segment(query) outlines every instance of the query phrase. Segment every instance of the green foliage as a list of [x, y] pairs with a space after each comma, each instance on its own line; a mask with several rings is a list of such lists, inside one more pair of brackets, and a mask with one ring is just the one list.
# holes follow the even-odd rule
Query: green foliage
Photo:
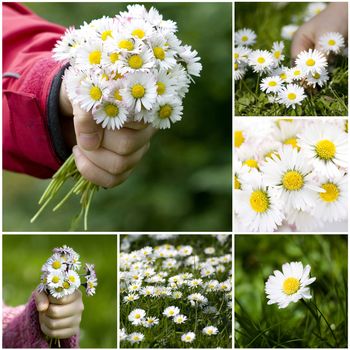
[[[235, 115], [240, 116], [348, 116], [348, 61], [347, 57], [337, 57], [331, 64], [336, 67], [330, 74], [330, 79], [323, 88], [314, 89], [308, 88], [306, 92], [308, 94], [308, 98], [304, 100], [301, 106], [297, 106], [295, 110], [291, 108], [287, 108], [283, 105], [269, 103], [266, 94], [258, 89], [259, 80], [258, 75], [249, 70], [242, 80], [235, 82]], [[249, 28], [255, 31], [257, 35], [257, 41], [253, 48], [255, 49], [270, 50], [274, 41], [279, 41], [283, 40], [286, 46], [284, 52], [286, 56], [285, 61], [285, 65], [291, 65], [291, 59], [289, 55], [291, 42], [281, 38], [281, 28], [286, 25], [292, 23], [292, 18], [295, 17], [298, 24], [302, 24], [301, 17], [307, 3], [284, 3], [280, 8], [274, 3], [237, 3], [235, 6], [235, 29]]]
[[[154, 5], [162, 13], [164, 18], [176, 20], [179, 28], [178, 37], [198, 51], [202, 59], [203, 69], [202, 76], [196, 80], [184, 102], [184, 119], [170, 130], [158, 132], [153, 138], [149, 152], [126, 182], [113, 190], [100, 190], [93, 199], [89, 217], [89, 231], [231, 231], [231, 119], [232, 111], [231, 102], [232, 66], [231, 55], [232, 51], [231, 38], [232, 4], [225, 3], [146, 3], [147, 9]], [[38, 208], [36, 204], [47, 185], [47, 181], [37, 180], [16, 174], [4, 173], [4, 198], [3, 227], [4, 231], [64, 231], [69, 228], [72, 215], [79, 212], [78, 200], [72, 200], [53, 215], [49, 207], [33, 225], [28, 222]], [[117, 3], [73, 3], [31, 3], [25, 4], [38, 14], [49, 20], [66, 26], [75, 25], [106, 15], [112, 16], [125, 9], [127, 4]]]
[[97, 276], [99, 283], [94, 297], [83, 296], [84, 310], [81, 324], [80, 347], [87, 348], [116, 348], [116, 331], [117, 327], [116, 316], [116, 254], [117, 246], [116, 237], [111, 235], [14, 235], [3, 235], [3, 298], [6, 305], [15, 306], [26, 303], [37, 286], [40, 282], [41, 267], [51, 255], [53, 248], [66, 244], [76, 250], [81, 256], [81, 261], [95, 264]]
[[[346, 235], [237, 235], [235, 241], [235, 318], [236, 322], [235, 331], [235, 341], [236, 347], [249, 348], [334, 348], [347, 348], [347, 260], [348, 252]], [[285, 309], [280, 309], [275, 305], [268, 305], [264, 289], [265, 283], [274, 270], [281, 270], [282, 263], [300, 261], [311, 266], [311, 276], [315, 276], [316, 280], [311, 286], [312, 302], [306, 301], [306, 305], [302, 302], [292, 303]], [[317, 322], [305, 305], [309, 306], [313, 312], [318, 314], [311, 302], [315, 303], [329, 323], [334, 333], [335, 339], [323, 318], [318, 316]]]

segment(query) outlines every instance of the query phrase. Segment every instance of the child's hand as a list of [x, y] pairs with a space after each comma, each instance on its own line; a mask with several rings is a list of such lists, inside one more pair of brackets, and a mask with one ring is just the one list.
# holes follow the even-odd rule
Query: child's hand
[[348, 34], [348, 10], [347, 3], [336, 3], [336, 2], [328, 5], [326, 9], [301, 26], [294, 35], [292, 43], [291, 52], [292, 57], [294, 60], [301, 51], [310, 49], [316, 49], [321, 50], [318, 43], [320, 36], [328, 32], [338, 32], [347, 38]]
[[[66, 141], [72, 145], [77, 144], [73, 149], [77, 168], [84, 178], [96, 184], [106, 188], [110, 188], [118, 185], [125, 181], [147, 151], [149, 147], [151, 138], [155, 132], [155, 129], [149, 125], [141, 123], [127, 123], [122, 129], [113, 131], [104, 129], [94, 121], [91, 114], [84, 111], [75, 105], [72, 107], [66, 93], [63, 81], [61, 88], [60, 97], [60, 105], [63, 116], [62, 123], [66, 133]], [[65, 124], [69, 122], [73, 116], [75, 138], [72, 128], [65, 128]]]
[[78, 334], [82, 313], [84, 309], [81, 292], [78, 290], [71, 295], [60, 299], [56, 299], [51, 296], [47, 296], [44, 292], [40, 293], [36, 292], [34, 295], [36, 306], [39, 313], [39, 320], [41, 329], [44, 334], [52, 338], [63, 339], [69, 338], [74, 335]]

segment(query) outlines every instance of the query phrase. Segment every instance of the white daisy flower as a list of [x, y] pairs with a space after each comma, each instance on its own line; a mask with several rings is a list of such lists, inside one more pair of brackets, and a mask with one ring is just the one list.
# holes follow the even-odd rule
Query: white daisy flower
[[291, 68], [287, 70], [287, 80], [288, 82], [297, 81], [303, 79], [305, 76], [304, 72], [300, 69], [302, 68], [296, 66], [296, 67]]
[[306, 10], [305, 21], [306, 21], [317, 15], [324, 10], [327, 6], [327, 4], [323, 2], [312, 2], [314, 3], [309, 3]]
[[290, 263], [286, 263], [282, 265], [282, 272], [275, 270], [274, 275], [270, 275], [265, 285], [265, 291], [268, 299], [268, 305], [277, 304], [279, 308], [285, 308], [292, 302], [296, 302], [301, 299], [311, 299], [312, 297], [308, 286], [316, 280], [316, 277], [309, 278], [311, 268], [308, 264], [304, 269], [302, 262], [292, 262]]
[[161, 97], [166, 98], [173, 96], [175, 93], [177, 84], [175, 79], [170, 76], [166, 71], [159, 71], [157, 74], [156, 81], [157, 89], [158, 101]]
[[332, 52], [336, 54], [339, 54], [345, 46], [345, 42], [344, 38], [340, 33], [336, 32], [328, 32], [324, 34], [319, 38], [319, 46], [320, 44], [322, 50], [327, 54], [331, 53]]
[[295, 84], [289, 84], [286, 86], [281, 88], [278, 92], [278, 100], [280, 104], [284, 104], [287, 108], [292, 107], [294, 110], [296, 105], [301, 105], [302, 101], [307, 97], [304, 93], [305, 89]]
[[152, 49], [153, 56], [157, 64], [160, 68], [162, 70], [167, 70], [171, 69], [176, 65], [176, 61], [174, 57], [175, 55], [175, 51], [170, 49], [169, 48], [167, 44], [166, 40], [163, 36], [159, 35], [156, 35], [151, 38], [150, 39], [151, 51]]
[[90, 25], [90, 26], [96, 34], [97, 38], [103, 41], [105, 41], [112, 37], [112, 33], [113, 29], [116, 24], [114, 19], [109, 17], [103, 16], [102, 18], [93, 20]]
[[86, 281], [86, 293], [89, 297], [90, 296], [94, 295], [96, 291], [96, 287], [98, 284], [97, 279], [95, 275], [92, 275], [88, 277]]
[[348, 166], [348, 152], [347, 133], [333, 125], [323, 123], [321, 124], [313, 124], [306, 127], [300, 135], [298, 142], [304, 153], [306, 158], [306, 161], [312, 165], [316, 173], [324, 174], [329, 177], [333, 177], [339, 175], [339, 168], [344, 168], [345, 170]]
[[184, 342], [188, 343], [192, 343], [194, 340], [196, 336], [194, 332], [188, 332], [186, 333], [181, 336], [181, 340]]
[[128, 316], [128, 320], [134, 325], [140, 325], [142, 322], [146, 314], [146, 312], [142, 309], [134, 309]]
[[85, 44], [85, 45], [78, 48], [76, 52], [76, 63], [83, 68], [89, 69], [90, 68], [98, 66], [101, 64], [101, 60], [103, 51], [103, 45], [101, 41], [89, 41], [89, 42]]
[[136, 332], [132, 332], [134, 333], [129, 334], [128, 339], [132, 344], [136, 344], [142, 342], [144, 338], [144, 335], [142, 333]]
[[297, 25], [291, 24], [292, 25], [287, 25], [282, 27], [281, 32], [281, 36], [282, 38], [287, 40], [291, 40], [293, 36], [298, 29], [299, 27]]
[[126, 34], [128, 36], [132, 37], [136, 39], [144, 40], [148, 39], [154, 34], [154, 30], [152, 25], [150, 23], [143, 19], [137, 19], [135, 20], [129, 21], [124, 25], [123, 30]]
[[124, 295], [123, 302], [125, 303], [129, 303], [139, 299], [139, 295], [134, 293], [131, 293], [129, 294], [125, 296]]
[[145, 49], [140, 52], [128, 54], [122, 57], [118, 63], [118, 68], [119, 72], [123, 75], [127, 73], [131, 73], [141, 71], [149, 71], [155, 65], [155, 61], [153, 55], [148, 49]]
[[248, 59], [250, 54], [252, 50], [250, 48], [243, 46], [236, 46], [234, 49], [234, 61], [238, 63], [248, 63]]
[[53, 272], [65, 270], [66, 266], [64, 258], [59, 254], [54, 254], [47, 260], [46, 264], [43, 267], [43, 271]]
[[308, 85], [313, 86], [314, 89], [316, 85], [318, 85], [322, 88], [329, 79], [328, 73], [326, 69], [324, 69], [320, 72], [322, 73], [309, 73], [306, 78], [307, 83]]
[[178, 324], [182, 324], [186, 322], [187, 318], [187, 316], [180, 314], [179, 314], [175, 316], [174, 317], [173, 319], [174, 323]]
[[116, 49], [118, 52], [125, 53], [136, 53], [140, 51], [142, 46], [141, 41], [134, 38], [132, 36], [118, 30], [113, 29], [112, 35], [113, 39], [106, 42], [106, 49], [109, 51], [114, 52]]
[[69, 270], [66, 275], [66, 279], [70, 284], [70, 285], [74, 286], [75, 289], [79, 288], [80, 284], [81, 284], [80, 277], [74, 270]]
[[307, 51], [303, 51], [299, 53], [296, 59], [296, 66], [300, 68], [305, 74], [307, 74], [311, 73], [312, 74], [317, 73], [321, 74], [322, 70], [326, 68], [328, 63], [327, 62], [326, 58], [323, 53], [315, 49], [315, 50], [310, 49]]
[[253, 45], [256, 41], [256, 36], [255, 32], [250, 29], [244, 28], [235, 32], [235, 45], [240, 45], [249, 46]]
[[141, 72], [137, 72], [129, 75], [124, 88], [120, 90], [120, 95], [122, 96], [123, 100], [129, 108], [135, 109], [136, 112], [140, 112], [143, 106], [146, 110], [151, 110], [154, 105], [156, 101], [157, 95], [157, 88], [156, 83], [153, 76], [148, 73]]
[[271, 76], [273, 77], [268, 77], [264, 78], [260, 84], [260, 88], [261, 90], [266, 92], [267, 93], [276, 93], [281, 89], [282, 85], [282, 81], [280, 77], [278, 76]]
[[270, 75], [273, 76], [279, 76], [280, 78], [283, 82], [287, 82], [288, 78], [288, 72], [289, 68], [284, 66], [280, 66], [280, 67], [272, 69], [270, 72]]
[[201, 58], [198, 56], [198, 52], [196, 50], [192, 50], [192, 47], [188, 45], [184, 45], [183, 47], [182, 45], [182, 50], [178, 53], [180, 57], [186, 64], [187, 71], [189, 75], [194, 76], [200, 76], [200, 73], [202, 69], [202, 64], [199, 62]]
[[271, 192], [263, 182], [262, 176], [257, 170], [249, 173], [246, 185], [242, 186], [242, 191], [236, 192], [236, 207], [238, 218], [240, 219], [246, 230], [256, 232], [256, 231], [267, 232], [271, 232], [277, 229], [278, 226], [281, 225], [284, 215], [282, 209], [282, 204], [280, 200], [274, 197], [272, 197]]
[[55, 288], [62, 287], [62, 285], [64, 281], [64, 276], [62, 271], [61, 270], [57, 270], [49, 273], [46, 278], [46, 282], [50, 289], [51, 288]]
[[260, 73], [268, 71], [272, 67], [273, 63], [273, 57], [271, 53], [269, 51], [265, 50], [254, 50], [256, 51], [252, 51], [249, 57], [249, 65], [253, 67], [254, 72]]
[[246, 64], [240, 64], [236, 62], [234, 64], [234, 80], [241, 80], [244, 76], [247, 70], [247, 68]]
[[147, 328], [150, 328], [158, 324], [159, 323], [159, 319], [155, 317], [147, 317], [144, 321], [143, 319], [142, 325]]
[[284, 43], [282, 41], [280, 42], [274, 42], [273, 45], [271, 52], [273, 57], [274, 64], [277, 66], [279, 63], [283, 61], [285, 57], [283, 54], [284, 47]]
[[114, 130], [122, 128], [124, 124], [128, 118], [128, 112], [126, 108], [120, 103], [106, 100], [104, 101], [93, 109], [93, 117], [97, 124], [101, 124], [103, 128], [107, 128], [109, 130]]
[[98, 76], [92, 76], [91, 78], [83, 80], [80, 87], [78, 88], [78, 92], [77, 101], [82, 109], [88, 112], [94, 107], [98, 105], [102, 102], [103, 96], [107, 88], [106, 81], [97, 77]]
[[217, 327], [211, 326], [206, 326], [206, 327], [202, 329], [202, 333], [206, 335], [209, 335], [210, 336], [218, 334], [219, 331]]
[[180, 309], [178, 307], [174, 306], [169, 306], [171, 307], [167, 307], [163, 312], [163, 315], [169, 318], [173, 317], [179, 314], [180, 313]]
[[322, 192], [323, 190], [319, 187], [313, 179], [311, 172], [313, 170], [312, 165], [308, 162], [303, 153], [299, 152], [294, 148], [289, 146], [284, 146], [279, 150], [278, 155], [272, 155], [261, 167], [264, 183], [271, 189], [272, 193], [282, 200], [286, 209], [291, 207], [300, 210], [304, 210], [311, 207], [314, 207], [315, 203], [313, 196], [313, 192]]
[[286, 119], [282, 119], [277, 121], [275, 129], [272, 134], [274, 139], [279, 142], [285, 145], [289, 145], [298, 150], [300, 150], [300, 147], [298, 143], [298, 135], [302, 130], [304, 126], [302, 122], [292, 119], [288, 120]]
[[126, 328], [123, 328], [119, 330], [119, 337], [120, 341], [124, 341], [127, 340], [128, 335], [125, 329]]
[[147, 121], [150, 121], [155, 128], [162, 129], [170, 128], [171, 124], [174, 124], [182, 119], [183, 107], [180, 99], [172, 97], [174, 98], [163, 98], [159, 99], [159, 103], [157, 105], [153, 110], [149, 112], [146, 118]]
[[81, 38], [78, 31], [74, 27], [70, 27], [66, 29], [65, 34], [61, 36], [60, 40], [56, 42], [55, 46], [53, 49], [53, 58], [58, 61], [63, 61], [71, 59], [75, 56], [76, 51], [79, 47], [81, 43]]
[[50, 294], [55, 298], [58, 299], [60, 299], [67, 295], [66, 294], [65, 290], [61, 285], [60, 287], [52, 288], [49, 289]]

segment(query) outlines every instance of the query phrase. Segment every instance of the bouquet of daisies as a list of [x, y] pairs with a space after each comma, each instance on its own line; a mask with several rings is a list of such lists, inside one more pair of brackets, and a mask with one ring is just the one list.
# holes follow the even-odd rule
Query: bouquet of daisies
[[85, 264], [84, 270], [84, 274], [79, 274], [81, 267], [80, 257], [79, 254], [69, 247], [64, 245], [63, 247], [55, 248], [53, 250], [53, 254], [42, 267], [41, 282], [38, 288], [38, 292], [45, 292], [57, 299], [59, 299], [72, 294], [81, 286], [85, 287], [87, 296], [91, 296], [96, 293], [97, 279], [94, 265], [90, 264]]
[[[148, 11], [143, 5], [129, 5], [126, 11], [112, 18], [104, 17], [83, 24], [79, 29], [69, 28], [53, 50], [53, 57], [67, 66], [63, 77], [69, 99], [85, 111], [91, 113], [94, 120], [104, 128], [113, 130], [120, 129], [127, 121], [135, 121], [147, 123], [158, 129], [166, 129], [182, 119], [183, 106], [182, 101], [189, 89], [193, 76], [199, 76], [202, 68], [197, 51], [182, 43], [176, 35], [178, 25], [170, 20], [164, 20], [162, 15], [153, 7]], [[55, 196], [66, 180], [73, 177], [76, 182], [72, 189], [53, 210], [57, 210], [72, 194], [81, 195], [82, 210], [78, 218], [84, 215], [84, 228], [87, 229], [87, 216], [92, 197], [98, 187], [82, 177], [77, 169], [72, 155], [57, 172], [39, 202], [41, 208], [33, 218], [32, 223]]]

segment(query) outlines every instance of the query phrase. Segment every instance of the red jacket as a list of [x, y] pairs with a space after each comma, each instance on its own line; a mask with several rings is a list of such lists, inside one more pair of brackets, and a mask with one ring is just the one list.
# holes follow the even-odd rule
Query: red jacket
[[21, 5], [14, 3], [4, 3], [3, 8], [3, 167], [8, 170], [27, 174], [42, 178], [50, 177], [58, 168], [71, 152], [63, 142], [59, 120], [59, 93], [64, 67], [51, 58], [51, 51], [55, 43], [64, 32], [65, 28], [49, 22], [39, 17]]

